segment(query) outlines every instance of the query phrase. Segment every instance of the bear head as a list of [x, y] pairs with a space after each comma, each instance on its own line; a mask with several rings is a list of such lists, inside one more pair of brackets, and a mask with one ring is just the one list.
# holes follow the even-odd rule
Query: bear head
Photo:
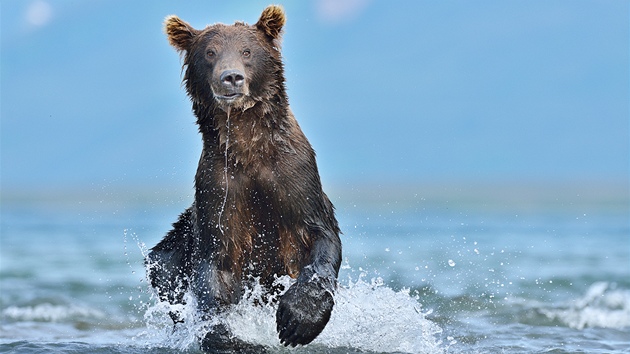
[[185, 72], [183, 81], [194, 105], [199, 105], [206, 108], [217, 107], [225, 111], [229, 108], [244, 110], [252, 107], [258, 102], [278, 101], [273, 97], [282, 97], [285, 91], [284, 86], [283, 66], [280, 51], [281, 32], [285, 21], [285, 15], [282, 7], [271, 5], [263, 11], [257, 23], [251, 26], [239, 21], [232, 25], [216, 24], [208, 26], [202, 30], [198, 30], [176, 16], [168, 16], [165, 21], [165, 30], [170, 44], [183, 55]]

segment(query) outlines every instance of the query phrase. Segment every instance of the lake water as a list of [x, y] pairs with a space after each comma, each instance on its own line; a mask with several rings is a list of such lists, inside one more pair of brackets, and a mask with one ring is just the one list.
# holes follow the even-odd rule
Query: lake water
[[[531, 204], [515, 198], [491, 202], [448, 197], [433, 199], [406, 192], [387, 201], [350, 194], [341, 196], [330, 193], [337, 206], [337, 214], [343, 231], [344, 257], [335, 309], [328, 327], [310, 346], [289, 350], [280, 346], [276, 338], [273, 306], [253, 306], [256, 289], [222, 320], [242, 339], [269, 347], [271, 353], [630, 353], [630, 217], [627, 198], [590, 201], [576, 196]], [[173, 330], [166, 305], [157, 303], [148, 287], [143, 270], [143, 254], [166, 233], [180, 211], [190, 202], [184, 199], [154, 196], [120, 198], [113, 194], [102, 200], [83, 201], [80, 195], [42, 201], [8, 198], [2, 200], [0, 251], [0, 353], [147, 353], [198, 352], [195, 339], [205, 326], [192, 307], [185, 310], [189, 325]]]

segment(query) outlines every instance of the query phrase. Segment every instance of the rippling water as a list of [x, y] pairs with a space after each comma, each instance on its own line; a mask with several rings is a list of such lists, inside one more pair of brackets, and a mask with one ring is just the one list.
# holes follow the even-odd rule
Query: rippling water
[[[340, 285], [331, 322], [313, 344], [290, 352], [316, 353], [516, 353], [539, 352], [562, 353], [630, 353], [630, 223], [627, 205], [576, 205], [569, 202], [543, 208], [526, 208], [515, 204], [492, 209], [479, 205], [417, 201], [413, 203], [371, 205], [338, 202], [338, 215], [344, 234], [344, 262], [340, 275]], [[174, 329], [168, 317], [168, 306], [155, 301], [144, 278], [143, 253], [160, 239], [183, 206], [178, 202], [162, 205], [151, 203], [92, 205], [3, 201], [0, 246], [0, 351], [26, 353], [169, 353], [174, 351], [197, 352], [196, 339], [206, 326], [192, 307], [185, 309], [188, 324]], [[220, 318], [243, 340], [266, 346], [271, 354], [288, 352], [276, 340], [273, 305], [255, 306], [256, 288], [224, 318]]]

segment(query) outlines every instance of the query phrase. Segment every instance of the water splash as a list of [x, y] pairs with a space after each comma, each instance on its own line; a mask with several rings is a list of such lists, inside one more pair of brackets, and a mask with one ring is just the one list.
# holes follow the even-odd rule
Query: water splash
[[591, 285], [584, 296], [574, 301], [567, 307], [555, 308], [543, 308], [538, 310], [550, 320], [558, 320], [571, 328], [581, 330], [588, 327], [601, 328], [614, 328], [621, 329], [630, 327], [630, 291], [623, 289], [617, 289], [615, 285], [607, 282], [597, 282]]
[[[448, 347], [438, 339], [443, 329], [425, 317], [432, 311], [423, 311], [417, 297], [411, 295], [408, 289], [396, 291], [384, 285], [382, 279], [376, 278], [366, 282], [364, 273], [355, 280], [349, 279], [345, 285], [341, 285], [335, 295], [335, 306], [330, 321], [322, 333], [307, 348], [329, 351], [338, 348], [352, 348], [362, 352], [401, 353], [445, 353]], [[199, 339], [216, 324], [224, 324], [239, 339], [253, 344], [265, 346], [271, 352], [283, 352], [287, 350], [279, 344], [275, 320], [276, 304], [260, 304], [265, 291], [258, 285], [246, 291], [241, 301], [226, 312], [207, 321], [203, 321], [197, 310], [194, 296], [187, 295], [187, 305], [176, 305], [185, 318], [185, 325], [172, 326], [168, 313], [175, 306], [164, 302], [159, 302], [149, 308], [145, 315], [148, 331], [144, 334], [144, 338], [158, 346], [182, 350], [197, 348]], [[287, 275], [276, 280], [287, 288], [295, 281]]]
[[438, 325], [426, 318], [432, 311], [421, 311], [422, 307], [417, 296], [410, 295], [409, 289], [396, 291], [384, 285], [382, 278], [373, 278], [368, 282], [364, 280], [364, 273], [355, 281], [348, 279], [347, 285], [340, 287], [335, 297], [335, 307], [329, 324], [317, 340], [329, 347], [350, 347], [368, 351], [382, 352], [425, 353], [442, 353], [446, 350], [436, 337], [443, 331]]
[[[152, 306], [149, 306], [144, 316], [147, 329], [134, 338], [137, 341], [144, 341], [144, 346], [148, 348], [165, 347], [180, 351], [186, 351], [192, 349], [198, 349], [200, 339], [209, 331], [211, 327], [219, 323], [220, 318], [214, 318], [205, 321], [201, 318], [201, 314], [197, 310], [197, 305], [196, 298], [189, 293], [187, 293], [184, 298], [186, 305], [180, 304], [173, 305], [166, 302], [158, 302]], [[169, 311], [177, 311], [185, 323], [174, 325], [169, 315]]]

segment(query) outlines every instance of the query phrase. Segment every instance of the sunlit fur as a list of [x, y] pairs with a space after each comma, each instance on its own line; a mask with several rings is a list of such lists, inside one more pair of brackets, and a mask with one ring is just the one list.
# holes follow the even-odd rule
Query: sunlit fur
[[[252, 26], [239, 22], [232, 25], [215, 24], [198, 31], [174, 15], [165, 20], [165, 29], [170, 43], [183, 55], [184, 81], [203, 140], [203, 148], [195, 180], [195, 200], [191, 207], [184, 212], [164, 239], [153, 248], [148, 258], [150, 279], [161, 299], [174, 303], [183, 303], [183, 293], [189, 289], [196, 295], [200, 308], [209, 313], [239, 300], [247, 283], [256, 279], [271, 292], [282, 290], [272, 288], [275, 277], [287, 274], [298, 280], [280, 299], [277, 320], [281, 341], [287, 345], [306, 344], [313, 340], [328, 322], [333, 304], [332, 297], [341, 260], [340, 232], [332, 204], [323, 191], [312, 147], [302, 132], [289, 107], [285, 86], [284, 71], [280, 51], [280, 38], [285, 19], [284, 11], [280, 7], [271, 6], [264, 10], [258, 22]], [[224, 87], [218, 78], [224, 68], [242, 68], [245, 82], [237, 91], [243, 94], [230, 101], [217, 97], [216, 92]]]

